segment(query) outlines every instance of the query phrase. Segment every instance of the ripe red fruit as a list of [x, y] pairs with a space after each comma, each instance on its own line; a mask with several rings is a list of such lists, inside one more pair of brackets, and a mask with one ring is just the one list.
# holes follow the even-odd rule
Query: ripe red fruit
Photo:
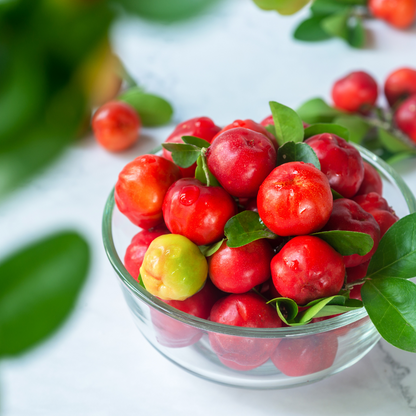
[[345, 268], [342, 256], [332, 248], [329, 244], [317, 237], [311, 236], [299, 236], [290, 240], [274, 257], [271, 263], [271, 267], [273, 282], [277, 291], [284, 297], [288, 297], [292, 299], [300, 305], [304, 305], [316, 299], [324, 297], [336, 295], [341, 289], [344, 282]]
[[343, 139], [333, 134], [324, 133], [309, 138], [304, 142], [313, 148], [321, 164], [321, 170], [328, 178], [331, 187], [343, 196], [348, 198], [354, 196], [360, 187], [364, 177], [364, 167], [361, 155], [357, 149]]
[[179, 169], [173, 162], [169, 161], [162, 157], [154, 155], [143, 155], [135, 159], [124, 167], [120, 173], [115, 188], [115, 201], [119, 210], [128, 217], [130, 221], [141, 228], [148, 229], [157, 226], [163, 222], [162, 206], [164, 197], [169, 187], [177, 180], [181, 177]]
[[180, 234], [188, 238], [197, 245], [208, 245], [221, 239], [224, 234], [224, 227], [227, 221], [233, 216], [237, 214], [237, 207], [235, 202], [231, 196], [221, 187], [208, 187], [204, 185], [197, 179], [184, 178], [177, 181], [171, 186], [165, 196], [163, 204], [163, 214], [165, 222], [170, 231], [175, 234]]
[[371, 192], [375, 192], [382, 196], [383, 183], [380, 176], [376, 169], [371, 165], [363, 160], [364, 170], [364, 177], [360, 187], [356, 195], [363, 195], [367, 194]]
[[369, 0], [368, 5], [370, 12], [376, 17], [385, 21], [396, 28], [403, 29], [409, 27], [415, 21], [416, 15], [416, 0]]
[[92, 119], [92, 128], [96, 139], [101, 146], [110, 151], [117, 152], [125, 150], [133, 145], [138, 139], [138, 135], [141, 124], [139, 117], [134, 109], [129, 105], [123, 102], [117, 101], [104, 104], [96, 111]]
[[[184, 143], [181, 136], [194, 136], [203, 139], [210, 143], [215, 135], [220, 131], [220, 127], [216, 126], [210, 118], [206, 117], [197, 117], [178, 124], [174, 130], [166, 140], [165, 143]], [[179, 167], [183, 178], [188, 177], [195, 177], [196, 162], [193, 165], [187, 168]], [[167, 149], [163, 149], [163, 157], [173, 162], [171, 154]]]
[[301, 162], [290, 162], [279, 166], [273, 170], [261, 185], [257, 198], [257, 204], [259, 215], [266, 226], [277, 235], [285, 236], [309, 234], [318, 231], [325, 225], [332, 211], [333, 199], [328, 179], [323, 173], [312, 165]]
[[238, 197], [255, 197], [262, 182], [273, 169], [276, 163], [276, 152], [270, 141], [263, 134], [244, 128], [235, 128], [224, 132], [215, 139], [207, 151], [207, 159], [208, 167], [226, 191], [232, 195]]
[[224, 292], [240, 294], [249, 291], [254, 287], [264, 282], [271, 276], [270, 267], [270, 262], [273, 256], [273, 250], [265, 239], [260, 239], [238, 248], [229, 248], [224, 240], [219, 250], [212, 255], [208, 260], [209, 275], [214, 285]]
[[332, 366], [338, 349], [338, 342], [337, 335], [333, 332], [327, 332], [325, 333], [312, 335], [300, 338], [289, 339], [285, 339], [281, 341], [271, 358], [273, 363], [283, 374], [293, 377], [297, 377], [315, 373], [326, 369]]
[[416, 95], [413, 95], [404, 101], [398, 108], [394, 116], [395, 123], [399, 129], [409, 136], [412, 141], [416, 142]]
[[133, 278], [137, 280], [140, 272], [140, 268], [143, 262], [144, 256], [151, 242], [156, 238], [161, 235], [168, 234], [169, 231], [164, 224], [149, 230], [143, 230], [134, 236], [131, 242], [126, 251], [124, 259], [124, 263], [127, 270]]
[[378, 95], [378, 87], [376, 81], [368, 73], [361, 71], [353, 72], [335, 82], [332, 89], [332, 97], [335, 107], [348, 112], [367, 112], [376, 102]]
[[[230, 295], [219, 300], [213, 307], [210, 316], [210, 320], [217, 323], [242, 327], [255, 328], [278, 328], [282, 326], [282, 322], [278, 316], [276, 310], [270, 306], [258, 295], [253, 292]], [[251, 370], [263, 364], [268, 360], [278, 344], [280, 340], [275, 339], [248, 338], [209, 332], [209, 339], [212, 347], [223, 364], [236, 370]]]
[[416, 70], [409, 68], [400, 68], [390, 74], [387, 78], [385, 82], [384, 89], [385, 94], [390, 106], [393, 106], [396, 102], [400, 100], [405, 99], [414, 94], [416, 94]]
[[377, 249], [380, 238], [380, 229], [373, 216], [360, 207], [355, 201], [343, 198], [334, 201], [333, 210], [327, 224], [325, 225], [324, 230], [340, 230], [360, 232], [369, 234], [374, 242], [373, 248], [366, 255], [362, 256], [355, 254], [347, 256], [343, 256], [345, 265], [347, 267], [353, 267], [365, 262], [370, 259]]

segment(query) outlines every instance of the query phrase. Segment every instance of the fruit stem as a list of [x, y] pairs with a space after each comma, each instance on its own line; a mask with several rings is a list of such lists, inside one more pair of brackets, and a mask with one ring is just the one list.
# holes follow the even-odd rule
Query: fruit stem
[[359, 279], [355, 281], [345, 284], [345, 290], [349, 290], [355, 286], [363, 284], [368, 280], [371, 280], [366, 277], [365, 278]]
[[210, 180], [209, 171], [207, 166], [206, 155], [207, 148], [202, 148], [201, 151], [201, 155], [202, 167], [206, 177], [207, 185], [209, 188], [210, 184]]

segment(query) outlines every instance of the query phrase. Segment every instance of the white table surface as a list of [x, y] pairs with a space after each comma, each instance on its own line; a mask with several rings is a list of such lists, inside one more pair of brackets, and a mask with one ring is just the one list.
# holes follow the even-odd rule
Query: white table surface
[[[144, 130], [140, 141], [132, 151], [116, 155], [108, 153], [95, 144], [93, 138], [86, 138], [70, 149], [62, 158], [0, 206], [0, 248], [2, 255], [38, 236], [61, 227], [74, 226], [87, 236], [93, 248], [93, 262], [89, 281], [71, 318], [55, 337], [22, 358], [2, 362], [0, 366], [0, 414], [7, 416], [84, 415], [88, 416], [137, 415], [231, 415], [247, 416], [272, 414], [290, 416], [321, 415], [387, 415], [404, 416], [416, 414], [416, 354], [405, 353], [382, 341], [359, 363], [328, 379], [309, 386], [279, 391], [258, 391], [224, 387], [192, 376], [166, 360], [148, 344], [135, 327], [101, 243], [101, 217], [105, 200], [123, 166], [136, 156], [145, 153], [163, 141], [177, 123], [191, 117], [206, 115], [213, 118], [217, 124], [224, 125], [238, 118], [260, 120], [269, 114], [268, 100], [276, 100], [294, 107], [314, 95], [327, 98], [333, 81], [352, 70], [363, 69], [372, 73], [381, 83], [389, 72], [403, 65], [416, 67], [416, 29], [402, 33], [389, 28], [379, 21], [367, 24], [372, 33], [370, 45], [365, 50], [353, 50], [337, 40], [316, 44], [297, 43], [290, 38], [290, 32], [305, 13], [286, 18], [259, 10], [248, 0], [235, 0], [227, 2], [204, 17], [181, 26], [151, 26], [137, 20], [123, 20], [115, 27], [113, 35], [115, 48], [133, 75], [150, 91], [159, 93], [171, 100], [176, 110], [174, 123], [162, 128]], [[396, 166], [412, 190], [416, 193], [416, 161], [412, 160]]]

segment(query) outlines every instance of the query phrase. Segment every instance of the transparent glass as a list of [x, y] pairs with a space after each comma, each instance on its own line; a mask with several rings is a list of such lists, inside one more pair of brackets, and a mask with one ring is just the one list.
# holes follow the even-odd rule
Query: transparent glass
[[[140, 230], [119, 212], [115, 205], [113, 190], [106, 203], [103, 219], [103, 238], [105, 250], [121, 284], [122, 291], [138, 328], [155, 349], [178, 366], [193, 374], [208, 380], [237, 387], [264, 389], [277, 389], [298, 386], [314, 382], [332, 375], [354, 364], [370, 351], [380, 338], [378, 333], [368, 317], [364, 308], [346, 313], [332, 319], [298, 327], [271, 329], [244, 328], [224, 325], [200, 319], [182, 312], [164, 303], [147, 292], [132, 278], [123, 265], [124, 254], [133, 236]], [[383, 195], [394, 208], [399, 218], [416, 211], [416, 200], [404, 181], [390, 166], [366, 149], [357, 146], [363, 158], [378, 170], [383, 180]], [[159, 147], [153, 153], [160, 151]]]

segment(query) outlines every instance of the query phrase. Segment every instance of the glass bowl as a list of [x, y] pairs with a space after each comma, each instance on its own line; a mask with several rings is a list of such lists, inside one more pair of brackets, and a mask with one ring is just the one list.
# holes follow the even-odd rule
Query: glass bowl
[[[143, 289], [127, 271], [122, 260], [132, 237], [141, 230], [131, 223], [115, 206], [113, 189], [106, 203], [103, 219], [103, 239], [106, 252], [120, 282], [123, 294], [139, 330], [155, 349], [172, 362], [190, 373], [214, 382], [237, 387], [261, 389], [277, 389], [298, 386], [318, 381], [349, 367], [358, 361], [372, 349], [380, 337], [370, 320], [364, 308], [346, 313], [331, 319], [298, 327], [271, 329], [243, 328], [219, 324], [184, 313], [166, 304]], [[383, 180], [383, 195], [393, 207], [400, 218], [416, 211], [416, 200], [400, 176], [382, 160], [366, 149], [356, 145], [364, 159], [378, 170]], [[160, 152], [160, 147], [152, 152]]]

